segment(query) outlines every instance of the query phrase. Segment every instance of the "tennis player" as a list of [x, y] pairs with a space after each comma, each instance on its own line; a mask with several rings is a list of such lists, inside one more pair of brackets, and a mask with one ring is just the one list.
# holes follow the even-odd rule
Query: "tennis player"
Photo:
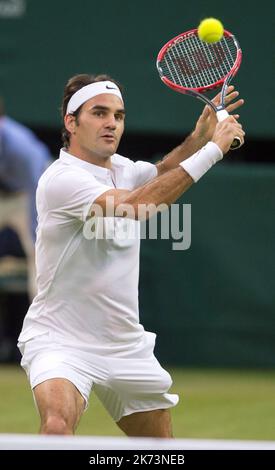
[[[65, 87], [63, 103], [64, 130], [63, 134], [64, 146], [57, 161], [52, 164], [40, 179], [37, 192], [38, 227], [36, 248], [38, 279], [38, 293], [25, 318], [18, 345], [23, 356], [21, 364], [27, 373], [41, 418], [41, 434], [73, 434], [88, 403], [90, 392], [94, 391], [118, 426], [129, 436], [172, 437], [170, 409], [178, 403], [178, 395], [169, 393], [172, 382], [169, 373], [162, 368], [154, 355], [155, 334], [144, 330], [139, 321], [138, 300], [139, 250], [139, 236], [124, 237], [124, 233], [136, 233], [139, 226], [139, 208], [141, 204], [171, 204], [227, 152], [234, 137], [239, 136], [243, 143], [244, 135], [242, 127], [232, 115], [220, 124], [210, 109], [205, 108], [192, 135], [157, 165], [141, 161], [134, 162], [116, 153], [124, 129], [125, 109], [120, 86], [107, 76], [78, 75], [71, 78]], [[242, 104], [231, 86], [227, 98], [228, 110], [232, 111]], [[85, 236], [85, 225], [91, 218], [95, 218], [94, 237]], [[110, 200], [116, 212], [110, 216]], [[132, 216], [123, 217], [128, 210], [132, 207]]]

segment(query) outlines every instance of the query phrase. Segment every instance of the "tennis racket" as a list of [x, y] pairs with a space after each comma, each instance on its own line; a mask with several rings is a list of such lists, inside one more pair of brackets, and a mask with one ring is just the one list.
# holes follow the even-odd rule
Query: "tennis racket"
[[[236, 38], [229, 32], [225, 30], [222, 38], [219, 42], [213, 43], [207, 43], [200, 40], [197, 33], [197, 29], [193, 29], [177, 36], [165, 44], [160, 51], [157, 57], [157, 67], [161, 80], [170, 88], [180, 93], [196, 97], [210, 106], [216, 113], [218, 121], [222, 121], [228, 117], [228, 113], [225, 108], [225, 98], [228, 85], [237, 72], [241, 64], [242, 56], [242, 52]], [[219, 106], [215, 106], [213, 102], [203, 94], [206, 92], [220, 87], [222, 87]], [[241, 144], [239, 137], [235, 137], [231, 145], [230, 149], [237, 149]]]

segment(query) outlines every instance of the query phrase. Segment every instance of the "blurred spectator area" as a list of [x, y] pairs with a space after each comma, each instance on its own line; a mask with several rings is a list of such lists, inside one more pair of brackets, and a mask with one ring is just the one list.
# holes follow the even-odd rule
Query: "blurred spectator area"
[[27, 265], [24, 252], [16, 233], [11, 228], [7, 227], [0, 231], [0, 362], [18, 362], [19, 358], [19, 352], [16, 345], [18, 336], [20, 331], [23, 319], [28, 308], [29, 302], [27, 292]]

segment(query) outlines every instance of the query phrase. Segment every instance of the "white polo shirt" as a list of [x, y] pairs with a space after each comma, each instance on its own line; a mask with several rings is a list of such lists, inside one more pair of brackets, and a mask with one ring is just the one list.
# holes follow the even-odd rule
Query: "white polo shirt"
[[[128, 218], [110, 217], [98, 219], [103, 225], [103, 236], [90, 238], [83, 235], [83, 229], [90, 207], [97, 197], [109, 190], [115, 188], [132, 190], [157, 176], [157, 170], [154, 164], [140, 161], [134, 162], [115, 153], [111, 158], [112, 166], [110, 170], [81, 160], [62, 149], [58, 160], [53, 163], [40, 178], [37, 191], [38, 226], [37, 232], [36, 255], [38, 292], [25, 318], [19, 341], [23, 342], [50, 329], [70, 337], [75, 341], [88, 342], [98, 350], [110, 351], [138, 343], [144, 334], [144, 330], [139, 321], [138, 298], [139, 258], [140, 241], [138, 236], [128, 238], [120, 235], [131, 225], [133, 234], [139, 226], [139, 222]], [[115, 223], [115, 232], [107, 231], [109, 222]]]

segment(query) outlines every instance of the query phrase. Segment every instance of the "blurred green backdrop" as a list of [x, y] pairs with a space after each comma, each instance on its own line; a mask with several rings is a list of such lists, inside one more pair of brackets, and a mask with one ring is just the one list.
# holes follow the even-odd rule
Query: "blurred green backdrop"
[[[222, 163], [210, 171], [198, 184], [193, 186], [180, 200], [180, 204], [191, 204], [191, 247], [185, 251], [173, 251], [173, 239], [142, 240], [141, 263], [140, 308], [142, 320], [147, 328], [158, 333], [156, 350], [159, 357], [170, 364], [191, 365], [275, 367], [275, 314], [274, 263], [275, 241], [274, 233], [275, 181], [275, 170], [274, 166], [232, 165]], [[181, 215], [179, 228], [184, 232], [188, 229], [183, 225]]]
[[202, 104], [173, 92], [164, 86], [159, 79], [155, 65], [156, 56], [161, 46], [171, 38], [182, 32], [197, 26], [204, 17], [213, 16], [221, 19], [226, 29], [235, 33], [243, 50], [243, 63], [235, 81], [247, 103], [242, 112], [242, 121], [248, 136], [274, 138], [275, 112], [271, 96], [275, 66], [274, 15], [269, 15], [273, 8], [272, 0], [262, 0], [258, 9], [248, 1], [231, 0], [230, 4], [215, 0], [208, 2], [198, 0], [192, 7], [181, 0], [174, 0], [172, 4], [163, 0], [140, 0], [136, 2], [125, 0], [100, 2], [93, 0], [83, 0], [79, 3], [72, 0], [19, 0], [9, 1], [0, 1], [0, 93], [5, 96], [9, 113], [19, 120], [37, 127], [42, 126], [54, 127], [60, 125], [58, 109], [60, 105], [64, 85], [69, 77], [77, 73], [109, 73], [124, 84], [127, 110], [127, 125], [129, 130], [168, 133], [183, 133], [190, 130]]

